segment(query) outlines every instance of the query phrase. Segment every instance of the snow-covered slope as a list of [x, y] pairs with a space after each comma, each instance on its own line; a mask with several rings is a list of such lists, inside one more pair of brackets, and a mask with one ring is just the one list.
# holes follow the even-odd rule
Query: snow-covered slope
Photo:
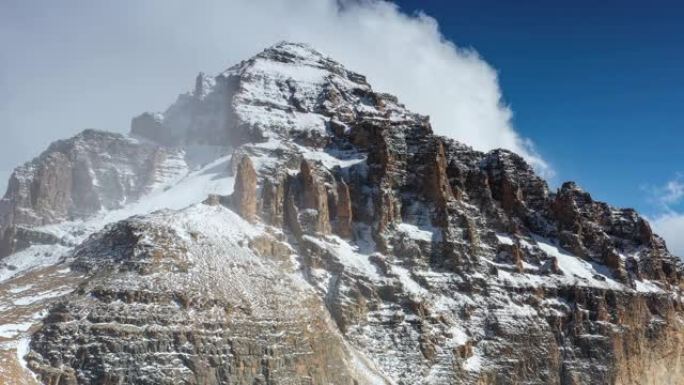
[[375, 93], [362, 75], [349, 71], [338, 63], [305, 45], [283, 42], [213, 77], [202, 74], [198, 75], [193, 93], [182, 94], [177, 101], [163, 113], [145, 113], [133, 120], [132, 132], [137, 135], [150, 138], [163, 143], [190, 143], [218, 141], [231, 141], [235, 144], [247, 141], [261, 141], [265, 138], [290, 138], [302, 135], [313, 139], [326, 136], [326, 131], [332, 127], [343, 131], [348, 123], [362, 117], [392, 121], [402, 121], [419, 117], [404, 108], [393, 96]]
[[[232, 192], [233, 179], [229, 174], [230, 155], [225, 155], [227, 148], [205, 147], [174, 150], [178, 155], [175, 168], [161, 167], [157, 174], [164, 177], [155, 178], [140, 198], [118, 204], [111, 210], [102, 209], [82, 218], [31, 228], [36, 232], [55, 242], [48, 244], [33, 244], [0, 260], [0, 296], [3, 300], [0, 309], [0, 359], [5, 370], [0, 370], [0, 383], [32, 383], [30, 374], [23, 359], [28, 349], [28, 336], [40, 323], [51, 303], [74, 290], [85, 277], [80, 273], [72, 272], [70, 268], [74, 251], [78, 245], [108, 225], [135, 215], [145, 215], [157, 210], [168, 209], [179, 210], [202, 201], [210, 194], [228, 194]], [[127, 164], [110, 158], [110, 167], [120, 170]], [[208, 153], [213, 154], [207, 164], [200, 164]], [[164, 170], [174, 170], [164, 174]]]
[[[427, 118], [406, 110], [394, 97], [373, 91], [364, 78], [304, 44], [280, 43], [214, 77], [199, 74], [193, 92], [182, 95], [165, 113], [146, 113], [132, 120], [132, 134], [136, 139], [89, 133], [70, 141], [99, 150], [52, 151], [17, 172], [30, 180], [4, 199], [6, 207], [30, 208], [32, 220], [3, 223], [14, 252], [0, 261], [0, 381], [82, 384], [107, 383], [167, 384], [639, 384], [684, 383], [682, 266], [638, 214], [599, 202], [570, 182], [553, 194], [520, 157], [503, 150], [480, 153], [460, 143], [433, 135]], [[145, 157], [162, 153], [163, 161], [151, 163], [143, 187], [114, 200], [100, 181], [114, 169], [119, 186], [142, 172], [111, 141]], [[70, 184], [54, 183], [54, 153], [66, 154], [58, 168], [62, 174], [81, 175], [78, 159], [87, 159], [90, 190], [102, 205], [84, 212]], [[35, 205], [33, 184], [45, 186], [44, 204]]]

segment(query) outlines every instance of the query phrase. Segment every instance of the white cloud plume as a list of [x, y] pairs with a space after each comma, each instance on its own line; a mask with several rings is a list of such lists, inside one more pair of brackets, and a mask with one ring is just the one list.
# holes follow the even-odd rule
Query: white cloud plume
[[655, 232], [665, 239], [667, 246], [671, 253], [680, 257], [684, 258], [684, 214], [682, 213], [671, 212], [663, 214], [649, 220], [650, 221]]
[[684, 197], [684, 178], [681, 174], [677, 174], [675, 179], [668, 181], [665, 186], [660, 189], [660, 194], [659, 199], [662, 204], [666, 205], [670, 205], [679, 203]]
[[684, 174], [678, 173], [674, 178], [667, 182], [662, 186], [649, 188], [648, 190], [651, 195], [650, 201], [657, 206], [660, 213], [649, 219], [656, 233], [664, 238], [670, 251], [674, 254], [684, 258], [684, 214], [677, 209], [678, 205], [684, 200]]
[[648, 194], [648, 201], [652, 204], [656, 206], [658, 210], [669, 213], [673, 212], [678, 205], [684, 200], [684, 174], [678, 172], [674, 177], [661, 186], [656, 186], [648, 185], [642, 186], [642, 190]]
[[65, 0], [61, 2], [15, 2], [0, 14], [0, 43], [3, 47], [0, 76], [6, 86], [4, 95], [0, 94], [0, 125], [11, 132], [0, 145], [0, 168], [6, 168], [35, 154], [50, 141], [72, 134], [86, 127], [126, 131], [132, 116], [147, 109], [160, 110], [170, 103], [179, 91], [189, 89], [196, 71], [218, 72], [280, 40], [305, 41], [354, 70], [366, 74], [375, 89], [395, 94], [410, 108], [417, 112], [430, 115], [436, 132], [460, 140], [482, 151], [502, 147], [524, 155], [538, 170], [550, 176], [550, 168], [534, 150], [530, 142], [519, 135], [511, 125], [511, 110], [503, 104], [496, 71], [472, 50], [459, 48], [441, 34], [436, 20], [422, 13], [407, 15], [391, 3], [375, 0], [209, 0], [198, 3], [178, 0], [122, 0], [117, 2]]

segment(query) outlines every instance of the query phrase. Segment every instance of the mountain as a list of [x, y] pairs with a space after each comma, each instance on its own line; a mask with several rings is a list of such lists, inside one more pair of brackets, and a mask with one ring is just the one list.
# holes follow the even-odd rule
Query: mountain
[[130, 136], [90, 130], [50, 146], [42, 155], [15, 170], [0, 206], [0, 382], [11, 384], [346, 384], [684, 384], [684, 266], [634, 210], [616, 208], [597, 200], [570, 181], [553, 193], [522, 157], [503, 149], [482, 153], [454, 140], [434, 135], [427, 117], [411, 112], [393, 96], [374, 91], [363, 77], [306, 45], [282, 42], [214, 77], [199, 74], [193, 91], [183, 95], [163, 113], [145, 113], [133, 119]]

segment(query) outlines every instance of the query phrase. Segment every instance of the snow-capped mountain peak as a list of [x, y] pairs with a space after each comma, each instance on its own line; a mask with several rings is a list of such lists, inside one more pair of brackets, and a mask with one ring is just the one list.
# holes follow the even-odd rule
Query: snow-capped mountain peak
[[373, 90], [365, 78], [306, 45], [281, 42], [215, 76], [197, 75], [194, 88], [162, 113], [145, 113], [133, 119], [130, 137], [93, 131], [54, 144], [43, 154], [15, 171], [6, 197], [0, 202], [0, 364], [0, 383], [273, 384], [682, 384], [683, 267], [638, 213], [599, 202], [570, 182], [554, 193], [521, 157], [504, 149], [482, 153], [456, 141], [433, 135], [428, 118], [407, 110], [395, 97]]
[[272, 47], [214, 77], [200, 74], [196, 81], [195, 91], [190, 94], [184, 94], [164, 113], [146, 113], [133, 120], [132, 134], [170, 144], [204, 143], [217, 138], [238, 143], [249, 141], [263, 141], [270, 137], [289, 137], [293, 131], [305, 135], [324, 135], [330, 124], [345, 125], [360, 119], [386, 119], [397, 121], [417, 119], [417, 115], [410, 112], [392, 96], [373, 92], [364, 76], [348, 70], [338, 63], [303, 44], [287, 43], [283, 42]]

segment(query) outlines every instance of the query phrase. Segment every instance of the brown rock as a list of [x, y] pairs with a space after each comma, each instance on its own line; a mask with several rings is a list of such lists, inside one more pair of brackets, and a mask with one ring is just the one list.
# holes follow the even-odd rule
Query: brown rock
[[446, 206], [448, 201], [453, 198], [447, 175], [447, 163], [443, 141], [437, 141], [435, 152], [435, 156], [431, 157], [425, 177], [424, 186], [424, 192], [429, 200], [434, 202], [436, 211], [435, 213], [434, 224], [440, 227], [444, 227], [447, 225], [448, 217], [446, 210]]
[[249, 247], [260, 255], [277, 259], [283, 261], [287, 260], [289, 256], [294, 252], [287, 244], [277, 240], [276, 238], [268, 234], [265, 235], [259, 236], [249, 241]]
[[518, 186], [508, 178], [503, 178], [501, 181], [501, 203], [502, 207], [506, 212], [511, 213], [513, 212], [523, 199], [522, 192]]
[[560, 274], [562, 275], [563, 273], [559, 266], [558, 259], [555, 257], [550, 257], [542, 266], [540, 270], [544, 274]]
[[71, 203], [69, 200], [72, 194], [73, 176], [71, 169], [72, 165], [66, 154], [56, 152], [49, 155], [41, 165], [31, 186], [31, 200], [36, 211], [53, 212], [57, 215], [62, 216], [67, 214]]
[[202, 203], [211, 206], [217, 206], [221, 204], [221, 198], [219, 195], [215, 194], [210, 194]]
[[302, 193], [300, 201], [300, 211], [311, 210], [315, 210], [314, 227], [314, 231], [324, 234], [331, 233], [328, 200], [327, 193], [324, 184], [320, 182], [314, 168], [313, 164], [309, 161], [303, 160], [300, 167], [300, 179], [302, 187]]
[[298, 210], [295, 204], [295, 199], [294, 195], [288, 188], [288, 192], [285, 197], [283, 206], [284, 210], [284, 223], [289, 230], [299, 239], [303, 235], [303, 231], [298, 219]]
[[524, 272], [524, 267], [523, 262], [524, 256], [523, 252], [518, 245], [513, 245], [511, 254], [513, 262], [516, 267], [516, 271], [520, 273]]
[[277, 227], [281, 227], [284, 222], [284, 207], [285, 191], [284, 184], [280, 181], [274, 181], [267, 177], [264, 181], [262, 191], [262, 205], [261, 212], [265, 221], [270, 224]]
[[234, 192], [232, 198], [232, 205], [243, 218], [252, 223], [256, 221], [257, 217], [257, 176], [252, 163], [248, 156], [243, 156], [238, 164], [236, 176]]
[[336, 213], [335, 232], [340, 236], [344, 238], [352, 238], [352, 208], [349, 187], [341, 178], [337, 185], [337, 198]]

